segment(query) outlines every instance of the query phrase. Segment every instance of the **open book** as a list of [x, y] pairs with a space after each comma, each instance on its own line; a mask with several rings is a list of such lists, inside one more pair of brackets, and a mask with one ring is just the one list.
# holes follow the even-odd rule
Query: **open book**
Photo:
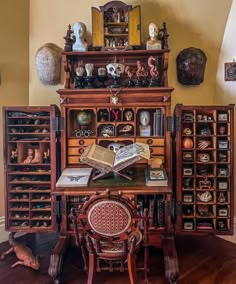
[[56, 184], [56, 187], [73, 187], [86, 186], [88, 183], [93, 169], [91, 168], [67, 168], [65, 169], [64, 169]]
[[101, 174], [94, 177], [93, 180], [103, 175], [112, 171], [120, 174], [124, 176], [129, 179], [132, 179], [127, 176], [118, 172], [139, 160], [143, 158], [146, 159], [150, 159], [150, 150], [148, 145], [143, 143], [138, 143], [138, 142], [126, 146], [119, 149], [116, 153], [113, 151], [96, 144], [89, 145], [81, 156], [80, 161], [89, 165], [99, 170]]

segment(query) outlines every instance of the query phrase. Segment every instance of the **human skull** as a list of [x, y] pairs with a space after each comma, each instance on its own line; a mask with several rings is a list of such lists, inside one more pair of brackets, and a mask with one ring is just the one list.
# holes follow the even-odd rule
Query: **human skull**
[[125, 66], [123, 64], [117, 63], [111, 63], [106, 66], [108, 74], [112, 75], [114, 77], [120, 77], [121, 74], [124, 73]]
[[203, 162], [209, 162], [210, 160], [210, 155], [207, 153], [200, 153], [197, 155], [198, 161]]
[[126, 144], [117, 142], [113, 142], [108, 145], [108, 149], [114, 151], [115, 153], [121, 148], [125, 146], [125, 145]]

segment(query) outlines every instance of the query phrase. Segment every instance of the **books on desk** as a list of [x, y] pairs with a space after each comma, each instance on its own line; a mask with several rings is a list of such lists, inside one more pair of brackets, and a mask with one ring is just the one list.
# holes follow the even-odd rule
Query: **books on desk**
[[166, 172], [167, 171], [163, 168], [146, 168], [145, 171], [145, 175], [146, 185], [149, 186], [167, 186], [168, 184], [168, 180]]
[[150, 158], [150, 150], [148, 144], [136, 142], [132, 144], [125, 146], [119, 149], [116, 153], [109, 149], [96, 144], [92, 144], [86, 147], [80, 158], [80, 161], [92, 167], [97, 169], [100, 173], [92, 178], [94, 180], [105, 175], [110, 172], [115, 172], [120, 175], [129, 179], [133, 179], [127, 175], [120, 172], [122, 170], [143, 158], [149, 160]]
[[64, 169], [61, 175], [56, 184], [56, 187], [79, 187], [88, 185], [89, 180], [93, 169], [91, 168], [68, 168]]

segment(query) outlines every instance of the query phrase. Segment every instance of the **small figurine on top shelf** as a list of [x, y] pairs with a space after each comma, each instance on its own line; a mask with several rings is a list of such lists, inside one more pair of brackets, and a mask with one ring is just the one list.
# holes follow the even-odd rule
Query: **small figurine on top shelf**
[[68, 52], [72, 51], [72, 46], [75, 41], [75, 36], [73, 36], [73, 31], [71, 29], [71, 25], [68, 25], [68, 29], [65, 38], [64, 36], [65, 42], [64, 51]]
[[88, 45], [84, 37], [86, 32], [86, 26], [85, 24], [81, 22], [78, 22], [74, 24], [73, 28], [75, 39], [75, 41], [72, 48], [73, 51], [83, 52], [88, 50]]
[[149, 50], [160, 50], [162, 48], [161, 45], [161, 44], [158, 39], [158, 28], [156, 24], [152, 22], [149, 25], [149, 38], [147, 42], [146, 43], [146, 49]]

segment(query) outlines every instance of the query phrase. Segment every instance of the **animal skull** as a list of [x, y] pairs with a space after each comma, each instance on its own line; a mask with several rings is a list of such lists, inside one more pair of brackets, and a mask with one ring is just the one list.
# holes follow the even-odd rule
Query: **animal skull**
[[124, 73], [125, 66], [123, 64], [117, 63], [111, 63], [106, 66], [108, 74], [112, 75], [114, 77], [120, 77], [121, 74]]
[[125, 146], [125, 144], [123, 143], [113, 142], [108, 145], [108, 149], [114, 151], [115, 153], [121, 148]]

